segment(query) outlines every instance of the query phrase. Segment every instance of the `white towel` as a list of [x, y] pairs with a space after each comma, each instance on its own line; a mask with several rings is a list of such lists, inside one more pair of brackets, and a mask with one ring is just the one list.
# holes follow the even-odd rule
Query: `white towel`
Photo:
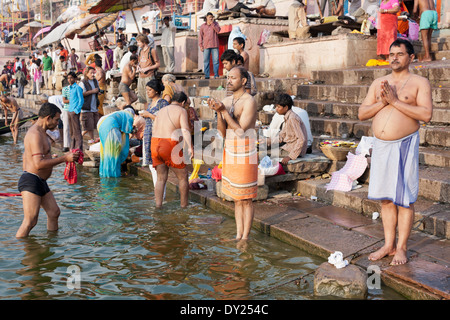
[[417, 131], [399, 140], [388, 141], [375, 138], [371, 161], [370, 177], [368, 198], [374, 200], [390, 200], [396, 205], [408, 208], [416, 201], [418, 196], [419, 176], [419, 132]]

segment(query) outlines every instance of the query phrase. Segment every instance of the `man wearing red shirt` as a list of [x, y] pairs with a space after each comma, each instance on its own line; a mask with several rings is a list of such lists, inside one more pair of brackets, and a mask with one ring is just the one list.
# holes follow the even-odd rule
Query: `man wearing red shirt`
[[61, 43], [60, 45], [59, 43], [58, 47], [60, 50], [60, 51], [59, 55], [64, 57], [64, 61], [67, 61], [69, 53], [68, 52]]
[[214, 16], [212, 13], [208, 12], [206, 16], [206, 22], [200, 27], [199, 36], [199, 45], [200, 49], [203, 53], [204, 59], [204, 65], [205, 79], [210, 79], [210, 58], [212, 54], [213, 63], [214, 78], [219, 78], [219, 40], [218, 35], [221, 29], [218, 23], [214, 20]]

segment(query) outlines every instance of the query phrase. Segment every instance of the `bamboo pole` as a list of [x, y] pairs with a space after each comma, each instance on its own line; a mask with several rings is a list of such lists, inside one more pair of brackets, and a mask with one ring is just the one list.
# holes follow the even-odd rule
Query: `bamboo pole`
[[137, 28], [138, 34], [142, 33], [141, 32], [138, 25], [134, 12], [133, 6], [131, 6], [131, 12]]
[[[32, 41], [31, 28], [29, 25], [29, 49], [31, 55], [32, 49], [31, 50], [32, 45]], [[29, 0], [26, 0], [27, 6], [28, 23], [29, 24], [30, 24], [30, 15], [29, 4]]]
[[[40, 0], [40, 20], [42, 26], [43, 24], [43, 17], [42, 6], [43, 0]], [[41, 41], [43, 38], [43, 33], [41, 33]]]

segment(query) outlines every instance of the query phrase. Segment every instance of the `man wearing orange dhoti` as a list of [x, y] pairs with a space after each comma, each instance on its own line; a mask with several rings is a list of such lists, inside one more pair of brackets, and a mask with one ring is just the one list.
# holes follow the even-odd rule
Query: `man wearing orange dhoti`
[[227, 89], [234, 93], [220, 102], [212, 98], [208, 99], [208, 103], [211, 108], [217, 112], [217, 129], [225, 139], [223, 158], [222, 183], [222, 192], [226, 195], [232, 197], [235, 203], [235, 215], [237, 231], [236, 240], [247, 240], [251, 229], [254, 213], [252, 199], [257, 197], [257, 183], [258, 161], [256, 146], [257, 136], [256, 138], [255, 124], [257, 116], [257, 108], [256, 103], [253, 97], [245, 91], [245, 86], [248, 76], [247, 71], [242, 67], [235, 67], [229, 71], [227, 81]]

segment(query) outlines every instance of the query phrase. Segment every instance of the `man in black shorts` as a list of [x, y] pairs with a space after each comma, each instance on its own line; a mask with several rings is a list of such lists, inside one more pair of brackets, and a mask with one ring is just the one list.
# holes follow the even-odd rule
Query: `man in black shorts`
[[49, 103], [44, 103], [39, 111], [39, 117], [35, 124], [29, 129], [24, 139], [24, 145], [23, 164], [24, 172], [19, 180], [18, 188], [22, 195], [24, 214], [24, 219], [19, 229], [16, 234], [17, 238], [27, 237], [32, 228], [37, 224], [40, 206], [47, 212], [47, 229], [55, 232], [58, 228], [58, 218], [60, 214], [60, 210], [53, 195], [48, 186], [46, 181], [51, 175], [53, 167], [61, 163], [77, 161], [79, 156], [78, 153], [69, 152], [62, 156], [53, 159], [51, 155], [51, 146], [46, 131], [53, 130], [57, 127], [61, 113], [60, 109], [56, 105]]

